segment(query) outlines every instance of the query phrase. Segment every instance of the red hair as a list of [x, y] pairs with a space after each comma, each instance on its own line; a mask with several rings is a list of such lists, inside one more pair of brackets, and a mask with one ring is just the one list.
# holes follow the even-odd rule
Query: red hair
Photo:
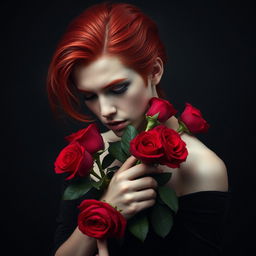
[[[50, 105], [55, 114], [58, 107], [65, 111], [68, 115], [77, 120], [86, 122], [91, 121], [90, 117], [81, 113], [81, 102], [79, 98], [78, 92], [72, 78], [72, 73], [75, 67], [80, 64], [87, 65], [99, 57], [105, 54], [112, 55], [118, 57], [124, 65], [134, 70], [142, 76], [147, 86], [147, 77], [152, 71], [155, 58], [160, 57], [165, 65], [166, 61], [166, 55], [164, 47], [159, 36], [156, 24], [136, 7], [130, 4], [104, 2], [90, 7], [71, 22], [59, 43], [51, 61], [48, 72], [47, 83], [47, 89]], [[158, 85], [157, 89], [159, 96], [165, 96]]]

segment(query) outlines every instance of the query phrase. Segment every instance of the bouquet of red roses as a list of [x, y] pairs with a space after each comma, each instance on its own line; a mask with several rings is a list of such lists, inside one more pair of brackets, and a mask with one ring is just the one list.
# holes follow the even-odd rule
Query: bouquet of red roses
[[[95, 238], [122, 237], [126, 227], [126, 221], [119, 211], [107, 203], [96, 200], [108, 185], [114, 173], [119, 167], [108, 168], [116, 158], [123, 163], [129, 156], [133, 155], [138, 159], [137, 163], [142, 162], [146, 164], [159, 164], [168, 166], [172, 168], [179, 168], [181, 163], [186, 160], [188, 153], [185, 142], [180, 138], [180, 133], [185, 132], [192, 134], [202, 132], [206, 132], [210, 126], [203, 118], [201, 112], [190, 104], [186, 102], [186, 108], [178, 119], [179, 123], [179, 127], [177, 131], [166, 127], [163, 123], [178, 112], [169, 101], [153, 97], [149, 103], [150, 106], [146, 114], [147, 125], [145, 131], [139, 133], [132, 125], [127, 126], [120, 141], [112, 143], [110, 143], [109, 149], [104, 149], [104, 143], [96, 124], [91, 124], [86, 128], [65, 137], [69, 143], [60, 153], [55, 162], [55, 169], [56, 173], [64, 173], [68, 175], [66, 179], [74, 181], [65, 189], [63, 200], [71, 200], [76, 199], [84, 195], [88, 192], [95, 192], [95, 197], [90, 200], [84, 200], [79, 207], [81, 211], [78, 218], [78, 227], [84, 233]], [[171, 177], [171, 173], [160, 173], [153, 176], [158, 181], [158, 190], [156, 204], [151, 208], [141, 212], [129, 220], [128, 227], [130, 232], [142, 241], [144, 241], [151, 227], [159, 236], [164, 237], [170, 232], [173, 224], [173, 216], [178, 212], [178, 200], [174, 190], [165, 185]], [[100, 156], [106, 150], [110, 153], [105, 156], [101, 163]], [[100, 170], [100, 174], [96, 173], [93, 169], [95, 163]], [[92, 174], [97, 180], [91, 178]]]

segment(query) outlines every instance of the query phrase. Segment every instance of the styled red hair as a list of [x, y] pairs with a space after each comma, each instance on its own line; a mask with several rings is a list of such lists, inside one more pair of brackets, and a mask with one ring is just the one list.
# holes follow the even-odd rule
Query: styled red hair
[[[89, 116], [82, 114], [81, 107], [81, 101], [77, 90], [72, 78], [72, 73], [75, 67], [80, 64], [87, 65], [99, 57], [105, 54], [112, 55], [120, 58], [124, 65], [134, 70], [142, 76], [147, 85], [147, 77], [152, 71], [155, 58], [160, 57], [165, 65], [166, 61], [166, 55], [164, 47], [159, 37], [157, 26], [149, 17], [142, 13], [140, 9], [130, 4], [120, 3], [103, 2], [92, 6], [87, 9], [70, 23], [65, 33], [61, 39], [54, 54], [49, 67], [47, 81], [47, 89], [50, 106], [55, 114], [59, 107], [70, 116], [77, 120], [85, 122], [92, 121]], [[158, 94], [164, 95], [158, 85], [157, 87]]]

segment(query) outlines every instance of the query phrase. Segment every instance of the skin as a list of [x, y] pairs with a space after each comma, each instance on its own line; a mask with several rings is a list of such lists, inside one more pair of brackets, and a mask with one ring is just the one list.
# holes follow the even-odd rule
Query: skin
[[[143, 164], [134, 165], [137, 159], [132, 156], [123, 163], [116, 161], [111, 165], [119, 165], [120, 169], [116, 172], [101, 199], [122, 210], [122, 214], [127, 220], [142, 210], [153, 206], [155, 202], [157, 183], [152, 177], [144, 176], [150, 173], [168, 172], [172, 172], [172, 177], [167, 185], [174, 189], [178, 196], [200, 191], [208, 190], [227, 191], [228, 187], [227, 169], [224, 163], [217, 155], [194, 136], [184, 133], [180, 135], [186, 144], [189, 154], [185, 162], [175, 169], [164, 166], [160, 166], [156, 167]], [[154, 68], [152, 72], [148, 77], [148, 82], [146, 86], [140, 74], [131, 69], [125, 67], [117, 57], [104, 55], [87, 66], [80, 66], [74, 72], [77, 87], [85, 97], [85, 104], [97, 117], [104, 124], [110, 121], [127, 120], [127, 125], [130, 124], [134, 126], [141, 132], [144, 128], [144, 115], [148, 106], [148, 102], [151, 97], [158, 97], [156, 90], [156, 86], [160, 82], [163, 72], [163, 64], [160, 58], [155, 58]], [[103, 241], [92, 239], [84, 235], [77, 228], [65, 243], [57, 250], [56, 255], [66, 256], [73, 255], [92, 255], [98, 246], [99, 256], [108, 256], [107, 243]], [[107, 149], [109, 142], [119, 141], [123, 133], [123, 130], [117, 131], [110, 130], [102, 134]], [[106, 88], [104, 86], [117, 79], [124, 79], [130, 83], [124, 92], [117, 94], [115, 92], [125, 89], [123, 85], [116, 85]], [[164, 123], [168, 127], [177, 130], [178, 126], [178, 119], [174, 116]], [[100, 156], [103, 158], [108, 152], [106, 152]]]
[[[155, 86], [160, 77], [153, 79], [149, 76], [147, 87], [145, 84], [142, 76], [135, 71], [124, 66], [120, 60], [116, 57], [110, 56], [103, 56], [98, 59], [87, 66], [82, 66], [76, 69], [74, 74], [76, 79], [77, 87], [85, 97], [85, 104], [97, 117], [104, 124], [110, 121], [127, 120], [127, 125], [130, 124], [134, 126], [139, 130], [143, 129], [145, 125], [144, 119], [145, 113], [148, 107], [148, 103], [151, 98], [157, 95]], [[123, 210], [122, 214], [128, 219], [138, 212], [154, 204], [156, 195], [155, 189], [157, 185], [156, 181], [150, 177], [138, 178], [148, 173], [159, 172], [158, 168], [142, 164], [134, 166], [136, 160], [133, 156], [126, 165], [122, 166], [116, 175], [112, 179], [109, 188], [103, 196], [104, 200], [114, 205]], [[104, 135], [105, 140], [108, 136], [112, 136], [113, 141], [120, 139], [124, 129], [118, 131], [114, 130]], [[118, 84], [105, 88], [109, 84], [114, 81], [119, 81], [125, 79], [126, 85]], [[157, 64], [162, 65], [160, 57]], [[160, 71], [158, 77], [163, 73]]]
[[[145, 112], [148, 106], [149, 99], [157, 95], [155, 86], [155, 82], [149, 79], [148, 81], [148, 85], [146, 86], [141, 76], [135, 71], [124, 66], [117, 57], [103, 56], [90, 64], [88, 67], [81, 66], [75, 70], [75, 76], [78, 88], [85, 97], [85, 104], [98, 118], [103, 124], [105, 124], [110, 121], [127, 120], [127, 125], [131, 124], [139, 130], [144, 129], [144, 118]], [[117, 79], [124, 79], [129, 85], [123, 85], [121, 84], [112, 86], [105, 89], [104, 86]], [[121, 131], [113, 131], [115, 135], [119, 137], [123, 134], [123, 130]]]

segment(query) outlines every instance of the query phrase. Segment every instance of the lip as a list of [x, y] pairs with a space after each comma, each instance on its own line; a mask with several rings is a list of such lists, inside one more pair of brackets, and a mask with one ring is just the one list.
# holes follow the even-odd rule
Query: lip
[[127, 125], [127, 120], [123, 120], [125, 121], [118, 121], [106, 123], [106, 125], [109, 129], [114, 130], [120, 130], [124, 129]]

